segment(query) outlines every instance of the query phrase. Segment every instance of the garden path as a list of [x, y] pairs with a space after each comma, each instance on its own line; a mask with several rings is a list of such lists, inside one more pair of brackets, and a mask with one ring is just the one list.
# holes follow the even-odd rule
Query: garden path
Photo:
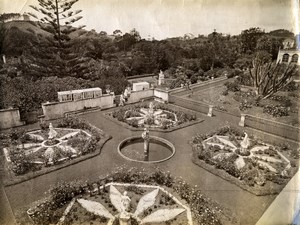
[[205, 117], [205, 121], [197, 124], [168, 133], [156, 132], [151, 132], [151, 135], [162, 137], [172, 142], [176, 149], [176, 153], [173, 158], [165, 162], [158, 164], [147, 165], [139, 163], [126, 161], [117, 152], [117, 145], [124, 139], [131, 136], [141, 135], [141, 131], [131, 131], [104, 117], [103, 111], [86, 114], [81, 116], [96, 126], [102, 129], [114, 137], [105, 144], [100, 155], [71, 166], [53, 172], [13, 186], [6, 187], [6, 192], [13, 210], [24, 208], [34, 201], [40, 199], [47, 190], [61, 180], [68, 181], [79, 179], [85, 180], [90, 179], [94, 179], [107, 174], [114, 168], [121, 165], [135, 166], [140, 168], [147, 167], [153, 168], [157, 167], [171, 172], [174, 176], [181, 177], [189, 183], [198, 187], [204, 194], [228, 208], [240, 219], [241, 224], [246, 225], [255, 224], [276, 196], [256, 196], [219, 177], [214, 175], [191, 162], [192, 153], [191, 148], [188, 142], [196, 133], [200, 132], [205, 133], [215, 129], [227, 122], [237, 124], [236, 118], [229, 115], [224, 118], [214, 118]]

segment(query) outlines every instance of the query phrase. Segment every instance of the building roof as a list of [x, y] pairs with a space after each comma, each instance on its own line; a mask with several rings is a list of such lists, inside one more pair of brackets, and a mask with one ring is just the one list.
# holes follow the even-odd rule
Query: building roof
[[57, 92], [58, 95], [63, 95], [77, 93], [89, 92], [94, 91], [101, 91], [101, 88], [97, 87], [93, 88], [83, 89], [74, 90], [66, 91]]
[[149, 82], [144, 82], [146, 81], [142, 82], [138, 82], [132, 84], [134, 85], [149, 85]]

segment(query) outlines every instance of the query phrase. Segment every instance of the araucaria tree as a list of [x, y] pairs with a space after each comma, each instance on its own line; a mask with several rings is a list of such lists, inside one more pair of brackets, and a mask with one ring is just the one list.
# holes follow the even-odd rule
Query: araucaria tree
[[294, 76], [298, 71], [298, 67], [294, 64], [277, 63], [269, 61], [266, 61], [266, 57], [264, 54], [258, 53], [253, 60], [253, 67], [249, 69], [249, 73], [251, 77], [254, 86], [256, 90], [256, 93], [264, 98], [267, 98], [271, 96], [282, 89], [294, 80]]
[[83, 17], [77, 15], [82, 11], [80, 10], [72, 11], [71, 8], [79, 0], [38, 0], [40, 6], [29, 6], [41, 14], [41, 18], [29, 12], [31, 16], [39, 20], [38, 26], [49, 34], [44, 41], [42, 39], [38, 46], [33, 45], [30, 51], [25, 53], [23, 59], [23, 73], [32, 77], [38, 78], [42, 76], [56, 76], [60, 77], [69, 76], [80, 77], [89, 72], [88, 68], [85, 63], [87, 59], [84, 57], [73, 53], [72, 48], [72, 39], [70, 38], [70, 34], [78, 29], [72, 26], [72, 25]]

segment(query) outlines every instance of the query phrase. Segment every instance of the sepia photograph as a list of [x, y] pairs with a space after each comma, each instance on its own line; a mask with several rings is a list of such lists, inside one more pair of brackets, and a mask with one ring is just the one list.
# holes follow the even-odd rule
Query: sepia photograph
[[223, 225], [300, 225], [300, 119], [299, 115], [300, 99], [300, 0], [0, 0], [0, 225]]

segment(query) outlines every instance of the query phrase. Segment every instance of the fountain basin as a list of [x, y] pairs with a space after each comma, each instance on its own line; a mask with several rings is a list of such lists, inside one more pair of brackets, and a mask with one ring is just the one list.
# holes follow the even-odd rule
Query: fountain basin
[[131, 137], [127, 138], [120, 142], [118, 146], [118, 152], [121, 156], [127, 160], [136, 162], [147, 163], [158, 163], [163, 162], [171, 158], [175, 153], [175, 148], [173, 144], [167, 140], [159, 137], [154, 136], [150, 136], [149, 143], [149, 159], [148, 161], [144, 161], [144, 140], [142, 137], [138, 136], [133, 136], [135, 137]]
[[57, 139], [53, 139], [51, 140], [47, 140], [42, 142], [42, 146], [45, 147], [53, 147], [59, 145], [61, 142], [61, 140]]

